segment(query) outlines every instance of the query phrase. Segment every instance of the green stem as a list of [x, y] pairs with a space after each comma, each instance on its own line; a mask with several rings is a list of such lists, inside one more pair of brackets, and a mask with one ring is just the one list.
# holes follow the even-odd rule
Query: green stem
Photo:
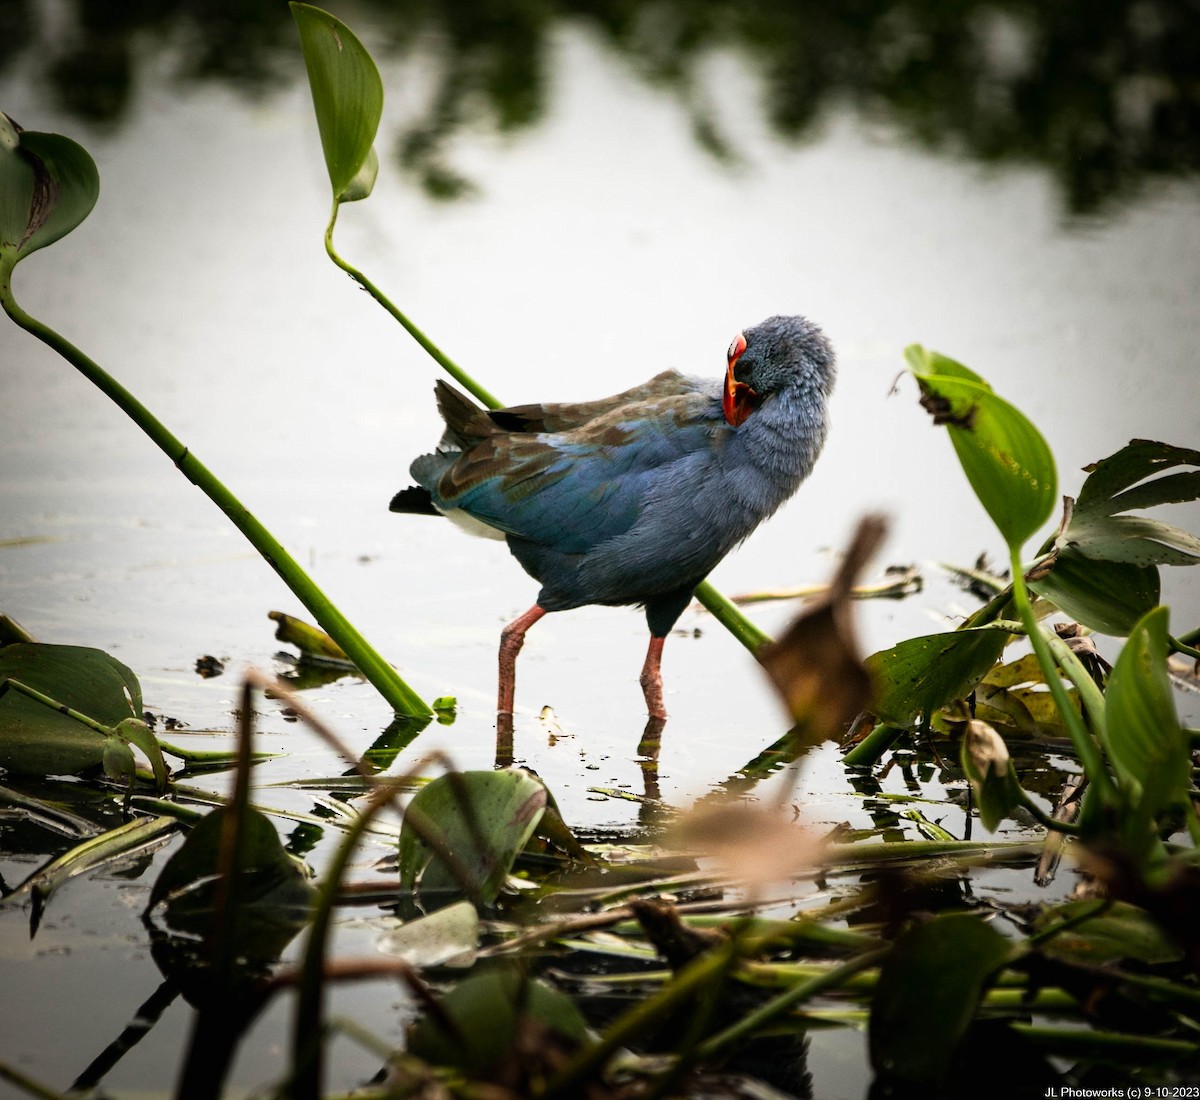
[[1097, 743], [1087, 729], [1079, 713], [1072, 704], [1058, 672], [1049, 644], [1034, 615], [1023, 575], [1018, 545], [1010, 548], [1013, 585], [1012, 597], [1018, 614], [1043, 673], [1045, 680], [1070, 736], [1076, 752], [1093, 788], [1103, 804], [1111, 804], [1115, 798], [1115, 790]]
[[903, 735], [904, 731], [880, 722], [867, 736], [850, 750], [843, 758], [843, 766], [860, 768], [873, 766], [886, 751]]
[[557, 1096], [582, 1096], [582, 1084], [592, 1073], [600, 1068], [615, 1051], [636, 1036], [644, 1034], [649, 1027], [678, 1005], [699, 995], [702, 990], [722, 976], [735, 951], [732, 941], [699, 956], [681, 970], [666, 986], [619, 1017], [605, 1032], [599, 1041], [578, 1054], [551, 1078], [541, 1095], [544, 1100]]
[[1177, 638], [1172, 636], [1168, 636], [1168, 644], [1173, 651], [1200, 661], [1200, 650], [1195, 645], [1189, 644], [1181, 638]]
[[736, 1043], [748, 1037], [800, 1003], [827, 989], [835, 987], [847, 979], [879, 964], [891, 950], [889, 946], [867, 952], [806, 981], [799, 983], [746, 1015], [735, 1024], [707, 1040], [698, 1047], [696, 1053], [700, 1061], [709, 1061]]
[[701, 582], [697, 587], [694, 594], [696, 598], [752, 655], [756, 655], [763, 646], [772, 643], [772, 638], [749, 620], [733, 603], [706, 580]]
[[105, 726], [88, 716], [65, 705], [35, 689], [13, 678], [0, 681], [0, 697], [11, 688], [37, 702], [80, 723], [103, 737], [111, 736], [113, 732], [111, 728]]
[[119, 406], [202, 492], [221, 509], [300, 600], [327, 633], [331, 635], [396, 712], [410, 717], [431, 717], [431, 709], [378, 654], [324, 594], [285, 549], [241, 503], [149, 410], [87, 355], [48, 326], [25, 312], [17, 303], [11, 291], [12, 261], [0, 261], [0, 303], [14, 322], [62, 356]]
[[1099, 686], [1067, 644], [1055, 634], [1045, 633], [1044, 637], [1055, 660], [1062, 671], [1072, 682], [1076, 688], [1092, 729], [1102, 745], [1107, 742], [1107, 727], [1104, 695]]
[[[326, 251], [332, 261], [352, 278], [405, 329], [436, 363], [486, 407], [497, 410], [504, 404], [454, 362], [383, 293], [365, 274], [342, 258], [334, 247], [333, 236], [340, 204], [335, 200], [324, 238]], [[770, 637], [753, 624], [739, 609], [705, 580], [696, 589], [695, 596], [734, 637], [753, 654], [770, 641]]]
[[441, 351], [439, 347], [401, 311], [390, 300], [366, 275], [343, 259], [336, 251], [333, 244], [333, 235], [340, 204], [335, 198], [330, 219], [325, 234], [325, 248], [330, 258], [338, 267], [349, 275], [381, 305], [447, 373], [488, 408], [497, 409], [502, 407], [502, 403]]
[[1019, 783], [1016, 785], [1018, 802], [1035, 820], [1038, 824], [1050, 831], [1070, 835], [1079, 835], [1082, 831], [1080, 826], [1070, 822], [1060, 821], [1045, 812]]

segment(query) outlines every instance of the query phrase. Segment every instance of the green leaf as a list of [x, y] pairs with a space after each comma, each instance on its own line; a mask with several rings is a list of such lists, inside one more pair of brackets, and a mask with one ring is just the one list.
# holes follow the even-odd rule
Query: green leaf
[[53, 893], [73, 877], [102, 866], [115, 864], [159, 841], [179, 826], [173, 818], [163, 816], [149, 819], [140, 818], [84, 840], [37, 871], [6, 896], [5, 902], [11, 904], [23, 899], [27, 894], [32, 896], [31, 932], [35, 932], [46, 904]]
[[[11, 677], [84, 714], [104, 727], [114, 728], [127, 719], [140, 717], [143, 705], [140, 687], [132, 670], [102, 651], [93, 648], [32, 643], [17, 643], [0, 648], [0, 684]], [[52, 775], [76, 775], [103, 766], [104, 736], [77, 721], [11, 689], [0, 696], [0, 767], [17, 774]]]
[[[416, 888], [423, 904], [438, 907], [473, 891], [486, 905], [495, 900], [515, 860], [539, 822], [547, 802], [546, 788], [526, 771], [510, 769], [501, 771], [480, 771], [448, 774], [435, 779], [414, 796], [406, 811], [399, 842], [399, 865], [401, 884], [406, 890]], [[431, 837], [453, 855], [458, 869], [449, 865], [424, 838]]]
[[473, 963], [479, 945], [480, 921], [474, 906], [464, 901], [439, 910], [427, 916], [407, 922], [383, 935], [379, 942], [379, 949], [384, 953], [401, 959], [421, 968], [443, 965], [461, 966]]
[[972, 719], [968, 724], [962, 742], [961, 758], [963, 770], [973, 789], [981, 823], [990, 832], [994, 832], [1020, 803], [1020, 789], [1006, 744], [1001, 736], [987, 723]]
[[1200, 471], [1170, 474], [1145, 480], [1175, 466], [1200, 466], [1200, 451], [1136, 439], [1120, 451], [1093, 465], [1074, 505], [1069, 525], [1056, 541], [1058, 547], [1070, 547], [1087, 558], [1131, 564], [1145, 568], [1159, 564], [1190, 565], [1200, 563], [1200, 538], [1175, 526], [1156, 520], [1122, 514], [1134, 510], [1200, 499]]
[[962, 365], [917, 347], [905, 352], [922, 392], [922, 405], [933, 415], [935, 424], [947, 425], [958, 458], [976, 495], [1011, 549], [1019, 547], [1047, 520], [1057, 503], [1057, 480], [1053, 456], [1041, 435], [1026, 417]]
[[1160, 580], [1157, 567], [1151, 564], [1140, 565], [1124, 561], [1101, 560], [1085, 556], [1078, 549], [1068, 546], [1058, 552], [1048, 573], [1029, 583], [1029, 587], [1038, 595], [1053, 604], [1068, 616], [1093, 631], [1118, 636], [1127, 636], [1141, 617], [1160, 602]]
[[294, 2], [289, 5], [298, 28], [313, 99], [326, 164], [335, 200], [341, 202], [364, 198], [370, 193], [378, 166], [372, 147], [382, 113], [383, 87], [378, 71], [370, 55], [346, 25], [325, 11], [309, 5]]
[[1009, 637], [1004, 631], [988, 628], [973, 628], [908, 639], [868, 657], [865, 663], [873, 685], [874, 695], [869, 709], [882, 721], [898, 729], [913, 729], [923, 720], [950, 703], [966, 697], [998, 659]]
[[21, 130], [6, 116], [0, 114], [0, 253], [19, 259], [65, 236], [83, 221], [93, 209], [99, 193], [99, 176], [94, 161], [82, 147], [62, 135]]
[[[250, 920], [249, 928], [263, 925], [292, 927], [305, 922], [314, 892], [302, 865], [284, 850], [274, 825], [260, 812], [247, 807], [240, 824], [241, 869], [238, 890], [239, 912]], [[232, 810], [223, 806], [208, 813], [191, 829], [184, 843], [167, 862], [152, 887], [147, 912], [163, 901], [167, 903], [167, 921], [178, 930], [206, 935], [211, 928], [216, 894], [214, 879], [218, 872], [224, 819]]]
[[914, 376], [924, 376], [961, 379], [974, 383], [990, 391], [990, 385], [980, 376], [961, 363], [942, 354], [925, 348], [920, 345], [914, 344], [905, 348], [904, 355]]
[[989, 925], [972, 914], [948, 914], [917, 924], [901, 935], [881, 967], [869, 1024], [869, 1046], [872, 1065], [883, 1082], [907, 1086], [939, 1086], [945, 1079], [956, 1049], [971, 1022], [988, 979], [1017, 953], [1018, 948]]
[[1186, 804], [1191, 772], [1189, 740], [1181, 728], [1175, 708], [1166, 662], [1168, 654], [1167, 609], [1161, 606], [1146, 614], [1132, 631], [1110, 674], [1106, 695], [1107, 737], [1105, 746], [1130, 805], [1135, 805], [1140, 816], [1151, 821], [1161, 810]]
[[[433, 1065], [452, 1067], [474, 1078], [493, 1076], [504, 1060], [512, 1060], [514, 1067], [529, 1057], [518, 1045], [519, 1034], [548, 1035], [567, 1041], [573, 1048], [588, 1040], [587, 1023], [571, 999], [541, 981], [529, 978], [514, 967], [488, 969], [467, 978], [437, 1002], [441, 1012], [424, 1016], [410, 1031], [407, 1051]], [[535, 1021], [538, 1026], [531, 1030], [520, 1027], [523, 1021]]]
[[140, 749], [150, 762], [159, 793], [165, 792], [168, 780], [168, 770], [162, 754], [162, 748], [146, 723], [139, 718], [129, 718], [123, 720], [114, 730], [115, 735]]
[[[1184, 953], [1178, 945], [1166, 936], [1159, 924], [1143, 910], [1127, 903], [1114, 901], [1103, 912], [1068, 927], [1061, 933], [1050, 936], [1040, 944], [1044, 953], [1086, 965], [1103, 965], [1129, 959], [1154, 966], [1182, 960]], [[1035, 931], [1044, 932], [1060, 922], [1069, 922], [1081, 913], [1096, 906], [1096, 901], [1086, 900], [1065, 903], [1047, 910], [1039, 916], [1035, 924]]]

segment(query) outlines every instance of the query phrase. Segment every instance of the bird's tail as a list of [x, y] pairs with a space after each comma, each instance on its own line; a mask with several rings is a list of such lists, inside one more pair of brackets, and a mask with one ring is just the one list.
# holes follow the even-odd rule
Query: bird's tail
[[389, 508], [390, 512], [438, 516], [443, 514], [433, 505], [431, 493], [422, 486], [411, 486], [397, 492], [390, 502]]
[[448, 442], [461, 449], [468, 449], [473, 444], [494, 433], [497, 429], [485, 412], [460, 391], [442, 380], [438, 380], [435, 387], [436, 398], [439, 411], [446, 425], [446, 432], [443, 442], [443, 446]]

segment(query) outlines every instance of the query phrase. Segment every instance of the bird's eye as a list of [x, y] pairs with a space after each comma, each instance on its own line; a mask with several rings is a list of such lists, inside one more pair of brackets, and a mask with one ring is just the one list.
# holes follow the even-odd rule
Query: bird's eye
[[747, 345], [745, 337], [742, 333], [739, 333], [732, 342], [727, 353], [727, 360], [732, 364], [746, 349]]

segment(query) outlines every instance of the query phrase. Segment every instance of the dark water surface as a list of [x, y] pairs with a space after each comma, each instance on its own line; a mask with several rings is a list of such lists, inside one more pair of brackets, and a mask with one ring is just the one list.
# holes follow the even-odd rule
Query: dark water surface
[[[936, 564], [1003, 550], [907, 381], [889, 397], [907, 343], [918, 340], [968, 363], [1035, 420], [1057, 455], [1063, 492], [1077, 490], [1083, 466], [1138, 436], [1200, 446], [1200, 202], [1195, 181], [1195, 109], [1177, 75], [1197, 71], [1171, 5], [1117, 6], [1093, 26], [1012, 3], [940, 23], [909, 4], [876, 5], [844, 20], [810, 6], [656, 4], [622, 16], [600, 6], [486, 20], [449, 5], [406, 23], [364, 4], [337, 8], [380, 59], [387, 96], [376, 194], [342, 213], [340, 248], [486, 386], [510, 401], [585, 398], [615, 392], [667, 367], [717, 375], [732, 333], [777, 311], [819, 319], [840, 352], [833, 434], [816, 472], [797, 498], [713, 575], [727, 593], [822, 580], [860, 513], [883, 508], [893, 519], [884, 562], [920, 562], [932, 584], [906, 603], [860, 605], [867, 649], [941, 628], [975, 603], [938, 582]], [[499, 544], [466, 539], [449, 525], [385, 511], [413, 456], [437, 440], [432, 366], [415, 345], [322, 254], [328, 200], [312, 114], [283, 5], [244, 6], [258, 20], [236, 29], [194, 5], [131, 5], [117, 27], [63, 5], [6, 5], [0, 107], [27, 128], [66, 132], [90, 149], [102, 174], [101, 202], [78, 232], [20, 266], [17, 298], [113, 372], [245, 501], [423, 696], [457, 695], [459, 720], [426, 731], [398, 765], [441, 747], [463, 768], [492, 765], [495, 648], [500, 627], [531, 604], [537, 590]], [[42, 640], [103, 647], [139, 673], [149, 708], [225, 743], [241, 667], [272, 667], [271, 610], [304, 611], [206, 499], [65, 363], [6, 322], [0, 326], [0, 607]], [[159, 985], [139, 919], [154, 872], [137, 866], [128, 875], [74, 882], [55, 898], [31, 942], [25, 912], [0, 911], [4, 1001], [23, 1007], [0, 1036], [0, 1057], [57, 1088], [67, 1087]], [[635, 829], [640, 809], [598, 789], [643, 790], [640, 613], [597, 607], [546, 619], [532, 631], [519, 669], [516, 756], [546, 779], [570, 824], [590, 831]], [[780, 736], [787, 726], [746, 652], [696, 609], [666, 647], [669, 722], [652, 782], [670, 804], [688, 804]], [[179, 1001], [104, 1081], [121, 1094], [161, 1090], [174, 1074], [190, 1015]], [[258, 771], [259, 782], [338, 774], [347, 767], [269, 701], [261, 702], [262, 747], [287, 754]], [[874, 823], [830, 748], [805, 765], [798, 800], [814, 825]], [[390, 718], [372, 688], [347, 678], [305, 696], [359, 753]], [[813, 1041], [814, 1096], [863, 1095], [860, 1038]], [[280, 1073], [288, 1018], [281, 1009], [255, 1030], [234, 1077], [249, 1088]], [[395, 988], [380, 983], [340, 994], [336, 1006], [397, 1042], [404, 1022]], [[46, 858], [45, 839], [0, 822], [0, 877], [12, 887]], [[1200, 618], [1195, 578], [1163, 570], [1179, 631]], [[375, 1072], [371, 1058], [340, 1043], [332, 1084], [347, 1087]], [[380, 922], [348, 920], [339, 948], [370, 954]], [[311, 792], [260, 790], [260, 803], [304, 815], [314, 808]], [[992, 872], [981, 888], [1032, 893], [1025, 872]], [[205, 681], [193, 666], [206, 653], [226, 661], [226, 675]], [[753, 617], [776, 630], [792, 609], [770, 606]], [[947, 804], [940, 824], [961, 836], [963, 812]], [[1061, 898], [1073, 884], [1067, 873], [1039, 898]], [[946, 794], [931, 768], [922, 794]], [[1171, 517], [1197, 531], [1198, 508]], [[331, 838], [307, 853], [320, 867]]]

